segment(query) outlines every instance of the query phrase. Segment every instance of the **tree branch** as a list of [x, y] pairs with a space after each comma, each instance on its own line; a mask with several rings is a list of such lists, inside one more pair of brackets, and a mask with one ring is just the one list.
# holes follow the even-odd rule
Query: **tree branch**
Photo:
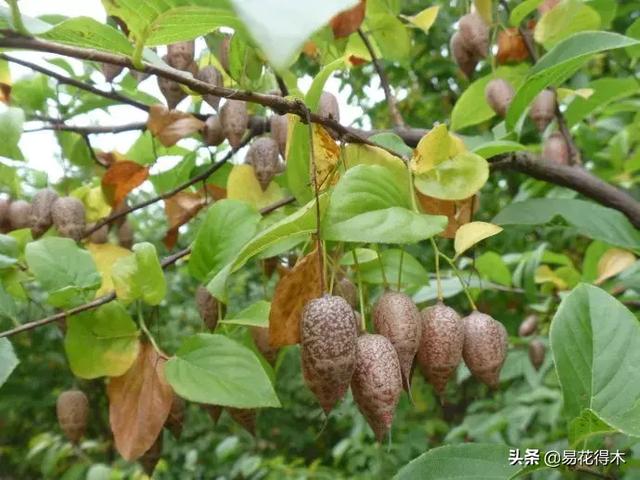
[[391, 91], [389, 81], [381, 61], [377, 57], [372, 45], [367, 36], [361, 28], [358, 28], [358, 33], [369, 53], [372, 59], [372, 62], [380, 80], [386, 99], [388, 105], [392, 123], [397, 128], [403, 128], [405, 123], [398, 109], [396, 99]]
[[84, 126], [70, 125], [63, 122], [56, 122], [31, 129], [25, 129], [22, 133], [31, 133], [45, 131], [64, 131], [76, 133], [81, 135], [100, 134], [115, 134], [129, 131], [142, 130], [146, 130], [146, 122], [134, 122], [127, 124], [111, 126], [97, 125]]

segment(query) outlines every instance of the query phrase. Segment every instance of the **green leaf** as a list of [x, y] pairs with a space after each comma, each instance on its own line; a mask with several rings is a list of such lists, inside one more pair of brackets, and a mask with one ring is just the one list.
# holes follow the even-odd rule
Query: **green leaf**
[[[339, 263], [343, 266], [351, 266], [356, 265], [356, 258], [357, 260], [357, 264], [362, 265], [366, 263], [374, 261], [378, 259], [378, 251], [368, 248], [363, 248], [359, 247], [346, 252], [345, 252], [341, 258]], [[355, 254], [355, 260], [354, 257], [354, 252]]]
[[85, 312], [67, 318], [67, 331], [65, 336], [64, 345], [72, 372], [78, 377], [89, 379], [105, 376], [119, 376], [123, 374], [131, 367], [137, 356], [139, 347], [138, 332], [135, 324], [121, 303], [115, 301], [104, 305], [93, 311]]
[[545, 199], [534, 199], [510, 204], [495, 216], [492, 222], [501, 225], [539, 225], [548, 223], [558, 216], [577, 229], [579, 233], [595, 240], [600, 240], [609, 244], [633, 250], [640, 250], [640, 234], [621, 212], [586, 201], [574, 199], [559, 199], [547, 198]]
[[526, 0], [521, 2], [516, 6], [512, 10], [509, 18], [509, 22], [512, 26], [517, 27], [519, 26], [523, 19], [535, 10], [539, 4], [541, 4], [543, 0]]
[[175, 356], [165, 364], [165, 374], [168, 381], [179, 396], [193, 402], [240, 408], [280, 407], [280, 403], [267, 374], [253, 351], [242, 345], [222, 335], [198, 334], [185, 339]]
[[570, 103], [564, 115], [564, 116], [570, 128], [594, 112], [614, 101], [635, 95], [640, 91], [640, 87], [635, 78], [631, 77], [625, 78], [599, 78], [589, 83], [588, 88], [592, 89], [593, 93], [589, 98], [585, 98], [578, 96]]
[[401, 137], [394, 133], [390, 132], [383, 132], [371, 136], [369, 139], [377, 144], [387, 148], [395, 152], [402, 157], [408, 158], [413, 155], [413, 149], [407, 145]]
[[527, 147], [517, 142], [505, 140], [497, 140], [484, 143], [474, 148], [472, 152], [486, 159], [488, 159], [506, 153], [527, 150]]
[[539, 92], [549, 86], [558, 86], [562, 83], [588, 62], [594, 54], [609, 50], [636, 45], [640, 45], [640, 41], [611, 32], [581, 32], [575, 34], [559, 43], [532, 67], [529, 75], [524, 83], [518, 90], [511, 103], [507, 113], [506, 122], [508, 128], [512, 130], [523, 113]]
[[89, 48], [127, 55], [132, 55], [133, 48], [125, 36], [117, 29], [88, 17], [78, 17], [69, 19], [57, 24], [47, 31], [42, 33], [38, 36], [47, 40], [85, 48]]
[[545, 49], [549, 50], [560, 41], [575, 33], [588, 30], [597, 30], [600, 26], [601, 21], [600, 16], [595, 10], [586, 5], [581, 0], [564, 0], [552, 9], [545, 13], [536, 25], [534, 32], [534, 37], [537, 42], [543, 45]]
[[640, 362], [640, 325], [634, 315], [623, 305], [604, 291], [594, 286], [581, 284], [563, 300], [551, 324], [550, 340], [557, 373], [562, 387], [565, 411], [570, 419], [581, 416], [587, 408], [603, 422], [627, 435], [640, 436], [640, 372], [637, 367]]
[[155, 246], [147, 241], [133, 246], [132, 250], [134, 254], [120, 258], [114, 264], [111, 271], [112, 278], [117, 297], [120, 301], [127, 303], [140, 299], [150, 305], [158, 305], [166, 294], [166, 281], [157, 254]]
[[157, 157], [174, 155], [181, 156], [187, 155], [189, 151], [182, 147], [175, 145], [171, 147], [165, 147], [158, 142], [149, 131], [145, 131], [137, 139], [125, 155], [126, 158], [142, 165], [149, 165], [156, 162]]
[[16, 239], [8, 235], [0, 234], [0, 270], [10, 268], [14, 266], [18, 260], [19, 252], [18, 243]]
[[271, 306], [271, 303], [267, 301], [262, 300], [253, 304], [239, 312], [231, 316], [227, 316], [221, 323], [248, 326], [252, 326], [267, 327], [269, 323], [269, 314]]
[[466, 88], [455, 104], [451, 116], [451, 129], [454, 131], [459, 131], [471, 126], [484, 122], [493, 118], [496, 114], [494, 110], [488, 105], [485, 95], [485, 90], [488, 83], [495, 78], [501, 78], [510, 82], [515, 90], [523, 83], [526, 74], [529, 70], [529, 65], [523, 63], [516, 66], [504, 66], [498, 67], [494, 73], [485, 76], [476, 80]]
[[416, 175], [414, 180], [416, 188], [422, 193], [429, 196], [445, 200], [461, 200], [469, 197], [478, 192], [486, 182], [489, 175], [489, 169], [487, 161], [478, 155], [469, 152], [465, 152], [458, 155], [437, 165], [434, 169], [420, 175]]
[[84, 167], [88, 167], [92, 165], [94, 161], [90, 150], [84, 138], [79, 134], [73, 132], [61, 131], [55, 133], [63, 154], [66, 159], [70, 161], [74, 165]]
[[382, 56], [385, 60], [401, 62], [408, 62], [411, 49], [411, 37], [407, 28], [396, 16], [385, 14], [383, 15], [367, 16], [367, 26], [381, 52]]
[[[410, 286], [423, 286], [429, 284], [429, 274], [416, 258], [406, 252], [402, 253], [401, 249], [388, 249], [381, 252], [381, 258], [384, 269], [384, 273], [388, 282], [393, 285], [397, 285], [400, 269], [402, 268], [401, 282], [403, 287]], [[380, 265], [380, 261], [377, 261], [377, 255], [375, 260], [359, 264], [360, 270], [360, 274], [362, 281], [373, 284], [384, 284], [384, 279]], [[360, 263], [361, 258], [361, 254], [357, 256]], [[353, 258], [352, 254], [347, 257]]]
[[568, 433], [568, 439], [571, 446], [578, 446], [592, 436], [612, 433], [616, 433], [616, 430], [601, 420], [592, 409], [584, 409], [579, 416], [569, 422]]
[[206, 216], [198, 232], [189, 261], [189, 272], [200, 281], [204, 281], [208, 278], [214, 276], [235, 257], [239, 249], [255, 235], [261, 216], [255, 209], [246, 203], [236, 200], [225, 199], [217, 202], [208, 209]]
[[522, 467], [509, 465], [509, 446], [501, 444], [464, 443], [457, 445], [448, 445], [432, 449], [413, 460], [402, 468], [393, 479], [396, 480], [421, 480], [427, 478], [431, 480], [449, 480], [454, 479], [477, 480], [507, 480], [517, 473]]
[[230, 0], [238, 16], [244, 24], [273, 67], [279, 70], [284, 70], [307, 39], [315, 32], [328, 23], [331, 18], [339, 12], [350, 8], [356, 5], [357, 0], [326, 0], [322, 2], [300, 2], [296, 0]]
[[48, 237], [29, 243], [26, 247], [25, 254], [27, 265], [43, 289], [48, 292], [48, 301], [51, 305], [62, 308], [67, 308], [81, 304], [93, 298], [101, 283], [101, 278], [89, 252], [78, 247], [74, 241], [68, 238]]
[[500, 255], [493, 251], [487, 251], [475, 259], [475, 268], [482, 277], [486, 278], [495, 283], [509, 287], [511, 284], [511, 272]]
[[[625, 33], [628, 37], [640, 40], [640, 18], [637, 18], [628, 28]], [[637, 46], [630, 47], [625, 50], [630, 57], [635, 58], [640, 57], [640, 45], [635, 45]]]
[[9, 107], [0, 111], [0, 137], [2, 140], [0, 143], [0, 157], [4, 157], [15, 160], [25, 160], [18, 146], [18, 143], [22, 134], [23, 129], [23, 125], [25, 118], [23, 110], [19, 108]]
[[411, 210], [413, 193], [410, 188], [408, 170], [385, 167], [378, 165], [359, 165], [348, 170], [337, 184], [331, 198], [331, 202], [323, 223], [322, 232], [324, 239], [351, 242], [391, 243], [413, 243], [430, 237], [444, 230], [447, 222], [446, 217], [420, 214]]
[[11, 342], [6, 338], [0, 338], [0, 387], [3, 385], [16, 367], [18, 365], [19, 361], [15, 354]]

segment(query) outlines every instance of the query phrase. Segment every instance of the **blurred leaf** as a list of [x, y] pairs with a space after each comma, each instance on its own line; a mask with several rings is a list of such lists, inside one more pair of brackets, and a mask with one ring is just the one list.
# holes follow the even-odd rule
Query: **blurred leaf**
[[96, 297], [104, 295], [112, 291], [114, 287], [111, 275], [112, 268], [116, 261], [124, 257], [132, 255], [132, 252], [125, 248], [108, 243], [104, 244], [97, 244], [89, 243], [85, 246], [90, 253], [97, 268], [102, 278], [102, 285], [96, 292]]
[[534, 37], [537, 42], [543, 45], [548, 50], [562, 40], [568, 37], [574, 33], [589, 30], [597, 30], [600, 26], [600, 15], [594, 10], [579, 0], [564, 0], [555, 7], [544, 14], [536, 25], [534, 32]]
[[269, 318], [271, 306], [270, 302], [262, 300], [253, 304], [239, 312], [231, 316], [228, 316], [219, 322], [219, 323], [248, 326], [267, 327], [269, 326]]
[[11, 342], [6, 338], [0, 338], [0, 387], [3, 385], [16, 367], [18, 365], [19, 361], [14, 352]]
[[535, 10], [539, 4], [543, 3], [543, 0], [524, 0], [514, 7], [510, 14], [509, 21], [512, 26], [517, 27], [519, 26], [523, 19]]
[[456, 233], [454, 245], [456, 256], [458, 256], [479, 242], [487, 238], [502, 232], [502, 228], [493, 224], [485, 222], [476, 221], [460, 226]]
[[257, 210], [268, 206], [283, 198], [284, 194], [281, 188], [275, 181], [271, 181], [266, 190], [263, 190], [256, 176], [253, 165], [244, 164], [239, 165], [234, 165], [229, 175], [227, 182], [227, 199], [240, 201], [248, 204]]
[[598, 285], [604, 282], [604, 281], [617, 275], [635, 263], [636, 257], [630, 252], [616, 248], [612, 248], [605, 252], [600, 259], [597, 265], [597, 270], [598, 276], [594, 283]]
[[23, 130], [23, 124], [25, 119], [24, 112], [21, 108], [9, 107], [0, 109], [0, 138], [2, 138], [2, 142], [0, 142], [0, 156], [15, 160], [25, 160], [18, 146]]
[[117, 29], [88, 17], [77, 17], [65, 20], [57, 24], [47, 31], [39, 34], [38, 36], [47, 40], [64, 44], [86, 48], [95, 49], [127, 56], [132, 54], [133, 48], [124, 34]]
[[[423, 286], [429, 284], [429, 277], [428, 273], [419, 261], [410, 254], [399, 249], [387, 249], [382, 251], [380, 256], [384, 270], [384, 275], [391, 285], [397, 285], [401, 270], [401, 286]], [[361, 278], [363, 282], [380, 285], [384, 283], [384, 279], [377, 254], [375, 260], [359, 264]]]
[[125, 160], [117, 162], [111, 165], [103, 176], [101, 183], [104, 194], [108, 201], [112, 206], [116, 206], [120, 205], [131, 191], [143, 183], [148, 177], [149, 172], [148, 167], [145, 167], [135, 162]]
[[179, 228], [190, 221], [205, 205], [205, 199], [202, 193], [189, 191], [181, 191], [164, 200], [165, 212], [168, 221], [169, 227], [164, 239], [164, 244], [168, 249], [172, 249], [175, 245], [177, 241]]
[[511, 286], [511, 272], [500, 255], [493, 251], [486, 251], [475, 260], [474, 265], [481, 276], [499, 284], [507, 287]]
[[158, 104], [150, 107], [147, 123], [147, 127], [153, 136], [155, 136], [164, 147], [172, 147], [180, 140], [190, 136], [194, 133], [202, 130], [204, 126], [204, 122], [189, 114], [178, 110], [170, 110], [163, 105]]
[[505, 140], [497, 140], [483, 143], [473, 149], [472, 152], [486, 159], [489, 159], [501, 154], [527, 150], [527, 147], [517, 142]]
[[437, 18], [440, 7], [436, 5], [436, 6], [429, 7], [412, 16], [406, 17], [408, 21], [417, 27], [421, 29], [426, 33], [427, 33]]
[[483, 19], [487, 25], [491, 25], [493, 22], [493, 0], [473, 0], [473, 4], [476, 10], [480, 15]]

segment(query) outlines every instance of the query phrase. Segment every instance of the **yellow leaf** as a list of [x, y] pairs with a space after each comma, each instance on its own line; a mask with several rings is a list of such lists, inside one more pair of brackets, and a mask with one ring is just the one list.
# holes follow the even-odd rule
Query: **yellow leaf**
[[296, 125], [300, 120], [296, 115], [290, 114], [286, 114], [288, 122], [287, 136], [285, 156], [285, 163], [288, 158], [291, 141], [292, 136]]
[[540, 265], [536, 270], [534, 276], [534, 281], [537, 283], [551, 283], [560, 290], [566, 290], [567, 286], [566, 282], [561, 278], [547, 265]]
[[234, 166], [229, 174], [227, 182], [227, 198], [243, 201], [252, 205], [257, 209], [263, 208], [283, 198], [283, 193], [279, 185], [272, 181], [269, 185], [265, 192], [263, 191], [255, 174], [253, 166], [245, 164]]
[[413, 16], [407, 18], [412, 24], [421, 29], [426, 33], [434, 23], [436, 19], [439, 12], [439, 6], [433, 6], [425, 9]]
[[635, 256], [630, 252], [621, 249], [611, 248], [604, 253], [597, 264], [598, 277], [595, 282], [595, 284], [602, 284], [604, 281], [617, 275], [632, 265], [636, 260]]
[[421, 139], [416, 148], [410, 163], [411, 168], [414, 173], [419, 174], [425, 173], [431, 170], [437, 165], [445, 161], [450, 157], [451, 145], [451, 138], [447, 130], [446, 125], [442, 124], [433, 128]]
[[346, 169], [362, 164], [371, 165], [379, 165], [391, 168], [404, 170], [405, 166], [403, 161], [382, 148], [367, 145], [357, 144], [347, 144], [343, 149], [343, 156]]
[[316, 166], [317, 180], [319, 189], [321, 192], [337, 182], [338, 177], [336, 169], [336, 166], [340, 158], [340, 149], [335, 141], [324, 127], [320, 125], [313, 124], [313, 136], [314, 154]]
[[587, 99], [593, 95], [594, 90], [589, 88], [583, 88], [574, 90], [567, 88], [558, 88], [556, 91], [558, 100], [562, 101], [572, 96], [578, 96], [582, 98]]
[[457, 155], [468, 151], [462, 139], [458, 136], [450, 133], [449, 135], [451, 142], [450, 141], [449, 156], [451, 158]]
[[91, 188], [87, 186], [83, 186], [71, 192], [71, 196], [75, 197], [82, 201], [85, 207], [85, 213], [86, 221], [90, 223], [94, 223], [107, 216], [111, 213], [112, 208], [105, 197], [100, 186]]
[[96, 298], [112, 291], [114, 287], [111, 275], [111, 270], [114, 263], [119, 259], [133, 254], [129, 250], [113, 244], [97, 244], [89, 243], [85, 245], [91, 255], [102, 278], [102, 284], [100, 288], [96, 293]]
[[470, 248], [474, 245], [487, 238], [500, 233], [503, 229], [496, 225], [486, 222], [474, 221], [460, 226], [455, 235], [454, 246], [456, 252], [456, 256], [458, 256]]
[[473, 0], [475, 8], [478, 13], [484, 20], [488, 25], [491, 25], [493, 21], [492, 0]]

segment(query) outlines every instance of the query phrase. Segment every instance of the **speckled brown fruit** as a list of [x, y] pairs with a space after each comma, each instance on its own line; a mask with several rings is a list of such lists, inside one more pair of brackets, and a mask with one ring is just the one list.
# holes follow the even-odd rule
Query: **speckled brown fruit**
[[374, 307], [373, 314], [373, 322], [375, 331], [389, 339], [397, 352], [405, 388], [409, 389], [411, 377], [411, 367], [419, 346], [421, 337], [421, 321], [420, 312], [409, 296], [403, 293], [387, 291], [383, 294]]
[[[201, 69], [195, 76], [195, 78], [213, 86], [223, 86], [223, 78], [220, 72], [213, 66], [209, 65]], [[204, 101], [217, 111], [220, 103], [220, 97], [209, 94], [203, 94], [202, 97]]]
[[479, 58], [486, 58], [489, 48], [489, 37], [490, 31], [489, 27], [478, 13], [468, 13], [459, 19], [459, 32], [462, 37], [466, 50], [472, 53]]
[[570, 156], [569, 147], [563, 136], [560, 132], [555, 132], [549, 136], [544, 143], [542, 157], [544, 160], [563, 165], [569, 165], [569, 160]]
[[391, 428], [395, 411], [402, 389], [402, 378], [400, 370], [400, 366], [396, 352], [390, 341], [382, 335], [364, 334], [358, 338], [357, 345], [356, 366], [351, 383], [354, 401], [374, 432], [378, 441], [382, 441]]
[[165, 427], [170, 431], [174, 438], [179, 439], [182, 432], [185, 415], [185, 401], [180, 397], [174, 393], [170, 412], [165, 423]]
[[[104, 225], [89, 235], [88, 240], [91, 243], [98, 244], [102, 244], [107, 243], [108, 239], [109, 225]], [[93, 228], [95, 224], [91, 224], [87, 225], [88, 230], [89, 229]]]
[[507, 332], [503, 325], [490, 316], [480, 312], [474, 311], [463, 319], [464, 335], [463, 357], [466, 365], [475, 377], [492, 388], [497, 388], [499, 384], [499, 374], [507, 354]]
[[283, 158], [286, 158], [286, 148], [288, 132], [288, 120], [286, 115], [279, 115], [275, 114], [270, 117], [270, 132], [272, 137], [277, 143], [281, 154]]
[[519, 327], [518, 332], [519, 337], [526, 337], [532, 335], [536, 331], [538, 323], [538, 317], [534, 314], [530, 314], [523, 320]]
[[556, 101], [556, 97], [555, 92], [549, 89], [545, 89], [536, 96], [529, 111], [529, 116], [534, 122], [539, 131], [543, 132], [553, 119], [555, 115]]
[[0, 200], [0, 233], [6, 233], [10, 228], [9, 212], [11, 200], [9, 198], [1, 197]]
[[257, 348], [268, 362], [273, 366], [276, 362], [279, 349], [272, 347], [269, 342], [269, 327], [264, 327], [252, 326], [250, 330], [253, 340]]
[[195, 296], [197, 309], [201, 318], [207, 329], [214, 331], [218, 322], [218, 301], [209, 292], [204, 285], [201, 285], [197, 288]]
[[58, 396], [56, 406], [58, 422], [65, 435], [72, 443], [77, 444], [84, 434], [86, 429], [89, 410], [89, 404], [86, 396], [81, 390], [69, 390], [63, 392]]
[[248, 432], [255, 437], [256, 432], [256, 428], [257, 410], [253, 409], [243, 409], [227, 407], [226, 409], [233, 420], [241, 426]]
[[102, 63], [101, 66], [101, 70], [107, 82], [111, 82], [124, 70], [124, 66]]
[[499, 116], [504, 117], [513, 98], [515, 92], [511, 84], [507, 81], [501, 78], [495, 78], [488, 83], [485, 89], [485, 97], [489, 105]]
[[534, 339], [529, 343], [528, 353], [531, 363], [536, 370], [539, 370], [544, 362], [545, 358], [545, 345], [539, 339]]
[[354, 309], [358, 306], [358, 290], [354, 283], [346, 276], [341, 276], [335, 283], [333, 287], [333, 294], [343, 297]]
[[220, 119], [225, 137], [233, 148], [238, 148], [241, 143], [248, 125], [249, 117], [246, 103], [244, 101], [228, 99], [223, 105], [220, 110]]
[[133, 230], [129, 221], [125, 220], [118, 228], [117, 232], [118, 244], [124, 248], [130, 249], [133, 245], [134, 241], [134, 234]]
[[150, 477], [152, 477], [154, 471], [161, 457], [163, 448], [163, 437], [162, 432], [160, 434], [149, 450], [142, 455], [138, 460], [142, 467], [145, 473]]
[[194, 60], [195, 52], [195, 41], [191, 40], [191, 41], [178, 42], [173, 44], [168, 45], [167, 49], [166, 62], [172, 67], [181, 70], [188, 70]]
[[347, 301], [338, 296], [324, 295], [323, 297], [309, 301], [305, 306], [301, 320], [301, 354], [303, 375], [307, 385], [316, 397], [324, 411], [328, 414], [334, 406], [345, 394], [349, 387], [355, 366], [357, 331], [355, 325], [353, 311]]
[[475, 54], [467, 49], [462, 36], [459, 31], [452, 35], [450, 42], [450, 51], [453, 58], [456, 63], [467, 78], [470, 78], [474, 71], [478, 63], [478, 59]]
[[328, 117], [340, 122], [340, 115], [338, 102], [336, 97], [331, 93], [323, 90], [319, 101], [318, 114], [323, 117]]
[[52, 207], [52, 216], [53, 222], [60, 235], [79, 241], [83, 237], [86, 225], [85, 220], [85, 208], [82, 202], [78, 199], [74, 197], [60, 197], [54, 203]]
[[31, 222], [32, 204], [24, 200], [14, 200], [9, 206], [9, 212], [10, 230], [16, 230], [31, 227]]
[[462, 358], [462, 353], [464, 342], [464, 330], [462, 320], [456, 311], [440, 302], [421, 311], [422, 323], [422, 333], [421, 340], [417, 355], [418, 364], [428, 382], [432, 384], [438, 395], [442, 396], [447, 383], [453, 376]]
[[53, 203], [58, 199], [58, 194], [54, 191], [50, 189], [43, 189], [36, 193], [32, 200], [32, 205], [30, 225], [33, 239], [36, 239], [42, 236], [53, 224], [52, 214], [51, 212]]
[[225, 138], [220, 120], [218, 115], [210, 115], [206, 120], [202, 132], [203, 138], [205, 142], [208, 146], [217, 146], [224, 142]]
[[257, 177], [263, 191], [266, 190], [274, 176], [282, 171], [282, 167], [279, 156], [279, 148], [276, 141], [270, 137], [261, 137], [256, 139], [252, 142], [245, 158], [245, 163], [253, 166], [256, 177]]

